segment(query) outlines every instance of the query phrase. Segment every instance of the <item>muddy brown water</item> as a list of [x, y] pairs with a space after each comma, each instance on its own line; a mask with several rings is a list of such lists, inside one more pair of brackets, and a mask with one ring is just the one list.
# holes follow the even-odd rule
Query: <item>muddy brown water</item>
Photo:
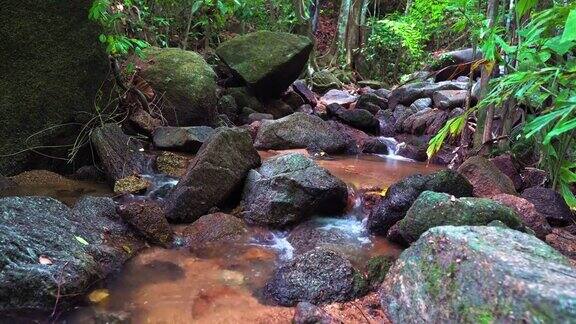
[[[188, 248], [168, 250], [150, 247], [128, 262], [117, 274], [95, 286], [93, 290], [100, 293], [101, 300], [91, 301], [86, 297], [84, 303], [61, 316], [60, 320], [70, 323], [94, 323], [95, 313], [102, 314], [109, 320], [115, 316], [130, 318], [131, 323], [289, 323], [293, 315], [293, 308], [280, 307], [267, 304], [260, 296], [259, 292], [273, 271], [280, 263], [290, 259], [292, 251], [285, 232], [275, 232], [259, 228], [252, 228], [246, 239], [233, 244], [214, 246], [200, 253], [191, 252]], [[316, 161], [354, 188], [385, 188], [407, 175], [437, 171], [439, 167], [376, 156], [359, 156], [355, 157], [339, 157]], [[364, 228], [361, 208], [357, 206], [344, 215], [334, 215], [317, 219], [317, 227], [326, 230], [336, 228], [348, 234], [352, 240], [357, 240], [359, 248], [350, 252], [354, 263], [360, 265], [373, 256], [382, 255], [397, 257], [402, 249], [381, 238], [369, 235]], [[70, 205], [79, 197], [86, 194], [109, 195], [109, 190], [98, 184], [60, 181], [60, 187], [57, 181], [35, 186], [33, 178], [11, 192], [5, 192], [1, 195], [44, 195], [59, 199]], [[286, 152], [261, 152], [263, 159]], [[298, 149], [290, 152], [305, 153]]]

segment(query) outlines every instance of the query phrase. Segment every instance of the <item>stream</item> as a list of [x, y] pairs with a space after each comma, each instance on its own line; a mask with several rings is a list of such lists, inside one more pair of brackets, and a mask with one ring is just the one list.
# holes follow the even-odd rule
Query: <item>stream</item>
[[[147, 248], [126, 264], [119, 272], [95, 286], [94, 291], [101, 292], [106, 297], [95, 302], [87, 297], [85, 302], [59, 318], [69, 323], [89, 323], [94, 321], [95, 313], [121, 318], [126, 315], [134, 323], [229, 323], [252, 322], [261, 323], [290, 322], [294, 309], [269, 305], [261, 298], [260, 290], [278, 264], [290, 260], [294, 254], [294, 248], [288, 240], [289, 232], [270, 230], [252, 226], [244, 239], [232, 244], [220, 244], [197, 251], [187, 248], [170, 250], [154, 247]], [[313, 219], [305, 224], [319, 231], [338, 233], [338, 237], [344, 237], [344, 242], [337, 242], [330, 246], [345, 254], [356, 266], [363, 266], [370, 257], [382, 255], [396, 258], [402, 249], [382, 238], [370, 235], [365, 228], [366, 213], [363, 209], [362, 196], [356, 193], [374, 188], [386, 188], [403, 177], [416, 173], [432, 173], [440, 167], [409, 161], [392, 154], [388, 156], [371, 155], [336, 157], [315, 160], [319, 164], [347, 183], [350, 189], [350, 205], [344, 215], [329, 215]], [[87, 183], [85, 188], [44, 186], [46, 187], [22, 186], [14, 194], [43, 195], [55, 197], [71, 205], [75, 199], [85, 194], [107, 194], [99, 185]], [[168, 177], [148, 175], [153, 184], [144, 197], [154, 197], [158, 191], [176, 185], [177, 180]], [[287, 152], [299, 152], [305, 154], [305, 150], [260, 152], [263, 159]], [[174, 229], [178, 234], [178, 225]]]

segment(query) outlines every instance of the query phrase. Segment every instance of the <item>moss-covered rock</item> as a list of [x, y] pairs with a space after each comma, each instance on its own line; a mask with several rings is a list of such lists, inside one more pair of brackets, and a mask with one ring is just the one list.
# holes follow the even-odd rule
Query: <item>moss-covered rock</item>
[[292, 82], [296, 80], [305, 66], [312, 48], [312, 43], [309, 38], [287, 33], [264, 31], [260, 31], [236, 37], [222, 44], [216, 51], [217, 55], [227, 64], [237, 77], [243, 80], [252, 91], [260, 97], [272, 97], [280, 95]]
[[402, 236], [408, 241], [416, 241], [421, 235], [429, 229], [437, 226], [450, 225], [460, 226], [469, 225], [486, 225], [495, 220], [500, 220], [512, 229], [522, 229], [522, 223], [515, 211], [508, 207], [489, 199], [479, 198], [462, 198], [458, 199], [448, 194], [429, 191], [424, 191], [418, 198], [406, 213], [406, 217], [398, 223]]
[[320, 93], [324, 93], [330, 90], [335, 89], [341, 89], [343, 85], [341, 81], [335, 76], [330, 72], [326, 70], [322, 70], [314, 73], [311, 80], [312, 85], [312, 89], [316, 92]]
[[576, 317], [576, 271], [565, 257], [533, 236], [509, 229], [496, 227], [443, 226], [431, 229], [401, 255], [386, 277], [380, 293], [382, 305], [393, 323], [572, 323]]
[[[6, 155], [16, 153], [28, 148], [49, 145], [73, 144], [80, 128], [69, 123], [82, 123], [85, 116], [82, 112], [92, 112], [96, 96], [108, 74], [108, 63], [106, 55], [98, 39], [100, 31], [97, 26], [88, 21], [88, 11], [92, 0], [64, 1], [24, 1], [3, 1], [0, 13], [0, 37], [2, 41], [0, 48], [0, 60], [2, 66], [0, 73], [0, 155]], [[30, 168], [64, 169], [67, 162], [45, 158], [30, 152], [26, 153], [0, 158], [0, 173], [7, 175], [15, 174]], [[37, 149], [43, 153], [67, 157], [66, 149]], [[31, 137], [34, 133], [51, 128], [41, 134]], [[53, 128], [64, 123], [68, 126]]]
[[143, 76], [163, 98], [162, 113], [170, 126], [194, 126], [213, 125], [217, 115], [216, 74], [201, 56], [197, 53], [176, 48], [153, 48], [144, 50], [148, 60], [144, 67]]
[[394, 262], [389, 257], [383, 256], [377, 256], [372, 258], [367, 262], [366, 267], [366, 275], [369, 289], [376, 289], [384, 280], [386, 276]]

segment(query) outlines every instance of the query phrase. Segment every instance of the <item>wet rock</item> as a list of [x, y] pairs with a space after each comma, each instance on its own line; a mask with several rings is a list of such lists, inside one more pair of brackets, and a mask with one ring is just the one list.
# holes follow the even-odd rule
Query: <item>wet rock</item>
[[453, 65], [458, 64], [469, 63], [477, 59], [482, 58], [482, 53], [478, 50], [475, 58], [473, 55], [473, 48], [467, 48], [448, 52], [442, 54], [438, 62], [433, 65], [433, 69], [438, 70]]
[[117, 210], [119, 214], [125, 222], [129, 224], [149, 242], [155, 244], [165, 247], [169, 247], [173, 240], [173, 232], [169, 225], [162, 208], [157, 202], [151, 201], [136, 201], [120, 205]]
[[533, 203], [537, 211], [546, 217], [547, 221], [554, 226], [564, 226], [573, 224], [576, 220], [576, 216], [571, 211], [563, 197], [557, 192], [551, 189], [539, 187], [535, 187], [524, 190], [521, 197]]
[[524, 224], [535, 232], [536, 235], [543, 240], [551, 230], [550, 226], [547, 222], [545, 217], [537, 211], [535, 205], [523, 198], [506, 194], [500, 194], [492, 197], [491, 199], [509, 207], [516, 211], [516, 212]]
[[119, 125], [115, 124], [108, 124], [93, 130], [91, 137], [92, 144], [99, 156], [107, 177], [109, 181], [114, 182], [121, 179], [136, 173], [138, 174], [144, 172], [146, 165], [146, 158], [142, 152], [143, 148], [140, 142], [136, 139], [130, 137], [123, 133]]
[[291, 106], [281, 100], [273, 100], [266, 102], [264, 105], [265, 109], [264, 112], [271, 115], [276, 119], [284, 117], [294, 113], [294, 109], [290, 107]]
[[475, 156], [468, 159], [458, 168], [458, 172], [470, 181], [474, 188], [474, 195], [477, 197], [490, 197], [502, 193], [514, 195], [516, 192], [512, 180], [497, 168], [494, 163], [483, 157], [479, 156]]
[[234, 96], [230, 95], [224, 95], [218, 100], [217, 109], [220, 114], [224, 114], [230, 118], [230, 120], [235, 121], [238, 117], [239, 112], [240, 114], [240, 108], [236, 102]]
[[314, 115], [314, 110], [312, 106], [308, 104], [305, 104], [301, 106], [295, 111], [298, 112], [299, 112], [312, 115], [313, 113]]
[[398, 222], [391, 227], [386, 235], [386, 239], [387, 239], [391, 242], [395, 243], [401, 246], [406, 247], [410, 246], [410, 242], [406, 241], [402, 235], [398, 225]]
[[328, 313], [319, 307], [307, 302], [299, 302], [297, 305], [292, 323], [297, 324], [330, 324], [335, 323]]
[[370, 231], [382, 235], [386, 235], [390, 228], [405, 217], [406, 213], [423, 191], [427, 190], [431, 191], [447, 193], [456, 197], [464, 197], [472, 195], [472, 186], [466, 179], [457, 173], [451, 170], [443, 170], [424, 176], [419, 174], [411, 175], [392, 185], [387, 191], [384, 198], [371, 212], [368, 218], [368, 227]]
[[439, 134], [438, 133], [442, 127], [444, 127], [448, 119], [459, 115], [459, 114], [452, 116], [454, 112], [459, 112], [459, 108], [455, 108], [452, 112], [453, 113], [449, 113], [445, 111], [441, 111], [432, 116], [433, 117], [432, 121], [428, 124], [428, 126], [425, 131], [424, 134], [433, 136], [437, 134]]
[[135, 194], [144, 192], [150, 187], [151, 183], [147, 180], [143, 178], [138, 175], [133, 175], [119, 180], [115, 182], [114, 187], [114, 193], [119, 194]]
[[360, 153], [360, 148], [365, 140], [369, 139], [371, 137], [364, 132], [360, 130], [334, 120], [329, 120], [327, 122], [331, 128], [332, 128], [336, 131], [345, 139], [346, 147], [345, 154], [356, 154]]
[[341, 89], [343, 85], [341, 81], [335, 76], [330, 72], [326, 70], [321, 70], [313, 73], [311, 80], [312, 90], [319, 93], [324, 93], [330, 90], [335, 89]]
[[204, 215], [183, 230], [182, 235], [193, 248], [201, 248], [207, 244], [216, 243], [224, 243], [236, 241], [242, 237], [247, 233], [247, 227], [241, 219], [231, 215], [223, 213], [216, 213], [214, 214]]
[[103, 172], [94, 165], [87, 165], [81, 167], [74, 172], [70, 177], [72, 179], [82, 181], [97, 181], [97, 182], [101, 181], [105, 179], [105, 176]]
[[415, 110], [418, 111], [422, 110], [426, 108], [430, 108], [431, 107], [433, 102], [431, 98], [422, 98], [415, 100], [409, 107]]
[[326, 105], [335, 104], [344, 105], [342, 106], [348, 105], [354, 102], [358, 99], [358, 96], [350, 94], [349, 92], [341, 90], [330, 90], [320, 98], [320, 102]]
[[363, 141], [362, 148], [361, 146], [361, 151], [362, 153], [371, 154], [384, 154], [384, 155], [389, 153], [389, 149], [387, 143], [381, 139], [377, 137], [372, 137]]
[[337, 153], [345, 151], [348, 144], [343, 136], [334, 130], [324, 121], [320, 118], [316, 116], [299, 113], [295, 113], [286, 117], [272, 121], [264, 121], [258, 132], [254, 146], [259, 149], [274, 149], [278, 150], [285, 149], [306, 148], [317, 149], [329, 153]]
[[440, 109], [445, 110], [449, 110], [453, 108], [460, 107], [465, 107], [466, 99], [468, 95], [468, 90], [442, 90], [434, 92], [433, 97], [434, 106]]
[[260, 158], [252, 143], [251, 137], [247, 131], [237, 128], [222, 128], [217, 130], [201, 148], [197, 155], [191, 162], [186, 173], [175, 188], [167, 198], [165, 204], [166, 215], [169, 220], [177, 222], [192, 222], [204, 215], [212, 208], [224, 203], [241, 187], [245, 177], [250, 169], [257, 167], [260, 163]]
[[383, 110], [388, 109], [388, 101], [385, 97], [381, 97], [374, 93], [367, 93], [360, 96], [356, 104], [355, 109], [361, 109], [366, 110], [375, 115], [379, 110]]
[[379, 135], [388, 137], [392, 137], [396, 136], [395, 123], [396, 122], [393, 111], [390, 109], [386, 110], [380, 110], [375, 116], [378, 120], [380, 124], [380, 131]]
[[162, 122], [159, 118], [155, 118], [148, 113], [148, 112], [141, 108], [138, 108], [129, 115], [129, 119], [130, 125], [134, 127], [138, 132], [141, 132], [147, 135], [152, 134], [155, 129], [162, 126]]
[[189, 158], [170, 152], [162, 152], [156, 159], [156, 168], [159, 172], [176, 178], [180, 177], [184, 175], [189, 164]]
[[212, 126], [217, 115], [216, 74], [201, 56], [195, 52], [182, 50], [177, 48], [163, 48], [151, 47], [144, 50], [148, 60], [141, 71], [144, 78], [162, 98], [162, 116], [170, 126]]
[[225, 94], [233, 97], [236, 103], [240, 109], [240, 112], [247, 107], [251, 109], [255, 112], [265, 112], [264, 106], [259, 100], [259, 99], [252, 95], [246, 87], [235, 87], [226, 89]]
[[369, 289], [376, 290], [381, 284], [384, 280], [389, 270], [394, 263], [395, 262], [388, 257], [384, 256], [377, 256], [372, 258], [367, 262], [366, 267], [366, 273], [368, 285]]
[[443, 81], [445, 82], [433, 83], [415, 83], [402, 86], [392, 91], [389, 97], [389, 108], [394, 109], [398, 104], [409, 105], [418, 99], [423, 98], [432, 98], [432, 96], [435, 92], [443, 90], [467, 90], [467, 83], [463, 83], [450, 81]]
[[513, 229], [522, 229], [522, 223], [515, 211], [508, 207], [489, 199], [481, 198], [457, 198], [445, 193], [438, 193], [430, 191], [424, 191], [412, 205], [407, 212], [405, 217], [398, 224], [403, 237], [410, 242], [414, 242], [425, 232], [432, 227], [448, 225], [460, 226], [471, 225], [475, 226], [486, 225], [495, 220], [500, 220], [509, 227]]
[[475, 323], [484, 321], [495, 322], [570, 322], [576, 315], [576, 271], [570, 265], [567, 259], [533, 236], [512, 230], [495, 227], [444, 226], [431, 229], [402, 254], [388, 274], [380, 292], [382, 306], [393, 322], [402, 323], [424, 322], [428, 323], [463, 322]]
[[355, 269], [349, 261], [337, 253], [322, 249], [314, 249], [281, 266], [275, 272], [264, 288], [265, 294], [282, 306], [293, 306], [300, 302], [304, 301], [316, 304], [323, 304], [338, 301], [348, 301], [358, 297], [366, 291], [366, 283], [359, 271]]
[[565, 230], [560, 228], [553, 228], [550, 234], [546, 235], [545, 240], [548, 244], [554, 248], [562, 254], [576, 261], [576, 235], [572, 234]]
[[535, 168], [527, 167], [520, 172], [520, 176], [522, 179], [522, 188], [526, 189], [534, 187], [544, 187], [544, 186], [548, 180], [548, 175], [546, 171]]
[[448, 114], [446, 112], [436, 109], [426, 108], [411, 115], [404, 120], [401, 127], [403, 132], [406, 133], [416, 135], [432, 134], [433, 131], [439, 129], [438, 126], [442, 127], [448, 118]]
[[373, 133], [377, 133], [379, 129], [379, 122], [369, 111], [361, 109], [347, 109], [338, 104], [331, 104], [327, 106], [328, 115], [335, 117], [342, 122], [350, 126], [361, 130], [366, 132]]
[[311, 91], [303, 80], [298, 80], [294, 82], [292, 86], [293, 90], [297, 93], [304, 99], [305, 103], [310, 105], [314, 108], [317, 104], [317, 99], [315, 94]]
[[502, 154], [502, 155], [489, 159], [500, 171], [509, 177], [512, 181], [516, 190], [520, 190], [522, 188], [523, 182], [522, 178], [519, 173], [515, 163], [512, 158], [509, 154]]
[[402, 129], [404, 121], [411, 116], [416, 113], [416, 111], [408, 107], [402, 105], [398, 105], [393, 111], [393, 117], [392, 121], [394, 125], [393, 127], [395, 133], [402, 133], [403, 129]]
[[312, 215], [317, 214], [339, 213], [346, 207], [348, 192], [345, 183], [333, 176], [326, 170], [318, 166], [311, 159], [299, 154], [288, 154], [275, 157], [264, 162], [260, 168], [249, 172], [243, 192], [242, 204], [244, 209], [243, 216], [247, 222], [274, 227], [284, 227], [301, 221]]
[[427, 153], [428, 141], [429, 137], [422, 137], [406, 134], [397, 137], [398, 143], [399, 141], [398, 148], [396, 154], [410, 159], [415, 161], [422, 162], [426, 162], [428, 159]]
[[301, 95], [300, 95], [296, 92], [291, 87], [287, 92], [283, 94], [282, 99], [282, 101], [288, 105], [291, 108], [292, 112], [297, 110], [300, 107], [305, 104], [307, 104], [304, 100]]
[[204, 142], [214, 133], [214, 129], [206, 126], [197, 126], [193, 127], [161, 127], [155, 130], [153, 137], [153, 142], [155, 147], [160, 149], [182, 151], [192, 153], [196, 153]]
[[256, 32], [236, 37], [221, 44], [216, 50], [217, 54], [234, 73], [237, 77], [241, 78], [254, 93], [261, 97], [271, 97], [278, 96], [290, 86], [298, 77], [305, 66], [313, 46], [311, 41], [306, 37], [287, 33], [264, 31]]
[[142, 245], [120, 220], [114, 209], [114, 202], [109, 198], [97, 198], [87, 197], [80, 200], [74, 210], [51, 198], [39, 197], [10, 197], [0, 199], [0, 235], [2, 242], [0, 248], [0, 313], [7, 314], [11, 311], [28, 311], [52, 312], [56, 299], [59, 283], [61, 296], [58, 307], [59, 311], [66, 309], [95, 282], [104, 278], [130, 258]]

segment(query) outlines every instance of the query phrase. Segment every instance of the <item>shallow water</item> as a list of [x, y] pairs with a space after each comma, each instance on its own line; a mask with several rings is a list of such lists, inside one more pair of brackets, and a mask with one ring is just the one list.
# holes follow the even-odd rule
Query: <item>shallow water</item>
[[[134, 323], [290, 323], [294, 309], [269, 305], [260, 296], [259, 292], [275, 268], [293, 257], [294, 249], [287, 238], [289, 232], [273, 231], [261, 228], [251, 228], [247, 236], [238, 242], [218, 245], [195, 252], [187, 248], [170, 250], [153, 247], [147, 249], [126, 264], [119, 273], [94, 287], [109, 296], [98, 302], [90, 302], [86, 296], [84, 304], [61, 316], [60, 320], [71, 323], [94, 323], [97, 316], [106, 316], [107, 321], [113, 316], [127, 317]], [[362, 188], [384, 188], [408, 175], [416, 173], [430, 173], [440, 168], [424, 164], [377, 156], [361, 156], [357, 157], [338, 157], [316, 161], [347, 183], [354, 190]], [[321, 231], [338, 231], [344, 234], [346, 241], [336, 247], [349, 257], [353, 263], [361, 269], [370, 257], [381, 255], [397, 257], [402, 250], [382, 238], [371, 236], [365, 228], [365, 212], [357, 195], [352, 195], [353, 200], [345, 215], [332, 215], [315, 218], [308, 224]], [[103, 192], [88, 185], [84, 191], [72, 190], [69, 183], [64, 192], [55, 185], [38, 188], [23, 186], [14, 193], [20, 194], [41, 194], [72, 202], [83, 194]], [[168, 178], [158, 178], [156, 187], [175, 185], [175, 181]], [[286, 152], [261, 152], [264, 159]]]

